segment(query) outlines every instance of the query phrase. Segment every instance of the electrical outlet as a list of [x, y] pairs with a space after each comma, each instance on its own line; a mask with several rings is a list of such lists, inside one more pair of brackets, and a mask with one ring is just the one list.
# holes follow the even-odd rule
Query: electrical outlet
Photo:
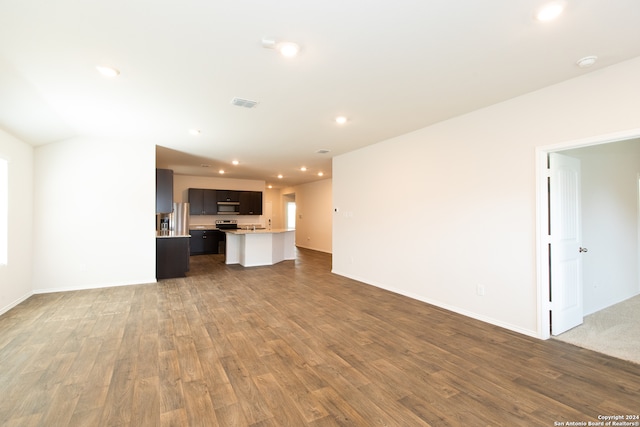
[[477, 284], [477, 290], [476, 288], [477, 295], [482, 296], [486, 295], [485, 294], [485, 289], [484, 285], [479, 284], [478, 286]]

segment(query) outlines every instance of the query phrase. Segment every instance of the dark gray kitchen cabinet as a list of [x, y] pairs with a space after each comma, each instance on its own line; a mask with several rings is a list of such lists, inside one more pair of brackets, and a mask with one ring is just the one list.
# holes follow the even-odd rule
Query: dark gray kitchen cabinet
[[185, 277], [189, 269], [189, 259], [190, 251], [189, 242], [190, 238], [188, 237], [168, 237], [164, 238], [160, 237], [156, 238], [156, 279], [162, 279], [181, 277]]
[[[263, 196], [262, 192], [256, 191], [246, 191], [213, 189], [205, 189], [189, 188], [188, 193], [188, 197], [190, 205], [189, 209], [191, 215], [210, 215], [223, 214], [262, 215], [263, 211]], [[218, 202], [232, 202], [238, 205], [236, 210], [220, 212]]]
[[173, 208], [173, 171], [166, 169], [156, 169], [156, 214], [171, 213]]
[[262, 215], [263, 213], [263, 193], [261, 192], [257, 192], [253, 191], [255, 192], [251, 192], [251, 199], [252, 215]]
[[241, 191], [229, 190], [216, 190], [216, 195], [217, 201], [222, 202], [239, 202], [240, 196]]
[[217, 212], [217, 191], [210, 189], [198, 189], [190, 188], [188, 191], [188, 197], [190, 205], [189, 208], [191, 215], [215, 215]]
[[202, 215], [204, 208], [204, 191], [206, 190], [200, 189], [196, 189], [190, 188], [188, 191], [188, 195], [190, 214], [193, 215]]
[[218, 254], [219, 252], [220, 243], [223, 239], [224, 233], [218, 230], [190, 230], [191, 239], [190, 240], [190, 251], [191, 255], [208, 254]]
[[262, 215], [262, 192], [252, 191], [242, 191], [239, 198], [240, 200], [239, 211], [240, 215]]

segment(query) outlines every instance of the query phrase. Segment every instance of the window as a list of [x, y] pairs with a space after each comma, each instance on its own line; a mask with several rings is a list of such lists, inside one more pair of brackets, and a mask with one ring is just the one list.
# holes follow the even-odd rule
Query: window
[[0, 158], [0, 265], [7, 265], [8, 245], [8, 162], [4, 159]]

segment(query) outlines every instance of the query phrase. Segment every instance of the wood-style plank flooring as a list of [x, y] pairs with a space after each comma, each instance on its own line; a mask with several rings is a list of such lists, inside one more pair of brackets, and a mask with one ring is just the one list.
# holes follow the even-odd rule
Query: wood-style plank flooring
[[266, 267], [225, 266], [221, 255], [192, 256], [192, 269], [188, 278], [167, 280], [152, 284], [50, 294], [34, 296], [0, 317], [0, 426], [464, 426], [555, 426], [554, 422], [597, 421], [599, 415], [640, 414], [640, 366], [556, 341], [536, 340], [329, 273], [331, 255], [299, 249], [297, 260]]

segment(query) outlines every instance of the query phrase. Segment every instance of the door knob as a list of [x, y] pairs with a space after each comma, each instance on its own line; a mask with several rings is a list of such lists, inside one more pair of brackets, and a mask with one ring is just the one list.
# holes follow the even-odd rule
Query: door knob
[[580, 247], [579, 250], [580, 253], [584, 253], [588, 252], [588, 249], [583, 247]]

